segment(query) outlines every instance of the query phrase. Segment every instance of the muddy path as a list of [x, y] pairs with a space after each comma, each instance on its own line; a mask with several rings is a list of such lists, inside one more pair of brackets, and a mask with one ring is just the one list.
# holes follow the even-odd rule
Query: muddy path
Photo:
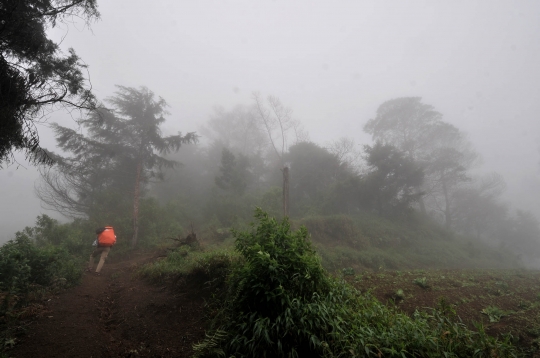
[[86, 272], [80, 285], [51, 298], [47, 301], [45, 310], [29, 324], [25, 334], [17, 338], [17, 345], [7, 353], [9, 357], [168, 357], [190, 357], [192, 345], [204, 337], [203, 320], [203, 309], [204, 301], [197, 291], [186, 286], [180, 286], [171, 291], [168, 287], [152, 285], [133, 275], [138, 267], [154, 258], [152, 254], [132, 254], [128, 260], [115, 263], [106, 263], [100, 277]]

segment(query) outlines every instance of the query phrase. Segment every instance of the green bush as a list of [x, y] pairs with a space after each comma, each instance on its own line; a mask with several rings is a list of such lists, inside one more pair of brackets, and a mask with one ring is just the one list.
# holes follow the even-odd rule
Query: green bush
[[82, 274], [82, 270], [80, 261], [71, 256], [65, 248], [53, 246], [38, 247], [26, 237], [18, 237], [17, 239], [9, 241], [0, 248], [0, 291], [4, 292], [10, 295], [20, 295], [24, 296], [39, 287], [48, 287], [56, 284], [61, 281], [63, 286], [70, 286], [76, 284], [79, 280]]
[[308, 239], [308, 233], [305, 227], [291, 233], [288, 219], [278, 222], [258, 208], [255, 215], [259, 223], [249, 232], [235, 232], [236, 249], [245, 260], [229, 276], [227, 293], [219, 312], [215, 317], [212, 330], [202, 342], [194, 346], [195, 356], [254, 357], [310, 357], [314, 356], [335, 357], [468, 357], [508, 357], [517, 356], [516, 350], [509, 342], [509, 337], [499, 341], [486, 335], [481, 326], [477, 332], [471, 331], [456, 318], [446, 312], [418, 313], [410, 317], [380, 303], [370, 295], [362, 295], [352, 287], [327, 275]]

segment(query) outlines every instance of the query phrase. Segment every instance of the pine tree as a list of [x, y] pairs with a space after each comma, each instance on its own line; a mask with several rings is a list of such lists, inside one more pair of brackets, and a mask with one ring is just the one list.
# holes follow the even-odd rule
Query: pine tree
[[38, 196], [51, 207], [69, 216], [89, 216], [100, 211], [102, 205], [117, 200], [115, 205], [123, 207], [121, 201], [129, 197], [132, 203], [132, 218], [133, 226], [132, 247], [136, 246], [138, 238], [139, 200], [144, 193], [145, 185], [153, 178], [162, 179], [162, 169], [176, 166], [178, 162], [166, 159], [162, 156], [172, 151], [178, 151], [182, 144], [197, 142], [198, 137], [194, 132], [163, 137], [159, 127], [165, 120], [167, 103], [161, 98], [156, 100], [152, 91], [145, 87], [135, 88], [119, 86], [115, 95], [106, 99], [113, 109], [102, 109], [91, 113], [81, 124], [87, 130], [87, 136], [70, 129], [55, 124], [54, 128], [58, 145], [63, 151], [72, 153], [71, 157], [63, 157], [50, 153], [58, 163], [53, 169], [42, 171], [43, 184], [38, 190]]

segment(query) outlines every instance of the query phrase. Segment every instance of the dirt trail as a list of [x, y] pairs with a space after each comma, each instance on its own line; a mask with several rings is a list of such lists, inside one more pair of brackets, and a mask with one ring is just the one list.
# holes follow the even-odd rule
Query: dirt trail
[[190, 357], [192, 344], [204, 338], [202, 323], [203, 298], [196, 292], [184, 286], [173, 292], [167, 288], [151, 285], [137, 278], [132, 275], [138, 266], [152, 259], [152, 254], [135, 254], [128, 260], [116, 263], [106, 263], [100, 277], [86, 272], [80, 285], [50, 299], [47, 303], [47, 310], [30, 325], [25, 335], [19, 338], [16, 347], [8, 352], [9, 357], [159, 357]]

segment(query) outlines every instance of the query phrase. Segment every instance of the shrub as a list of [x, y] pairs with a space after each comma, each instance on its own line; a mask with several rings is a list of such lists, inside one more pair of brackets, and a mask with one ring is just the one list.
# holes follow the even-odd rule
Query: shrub
[[27, 238], [20, 237], [5, 244], [0, 248], [0, 290], [10, 294], [25, 295], [31, 291], [33, 287], [38, 286], [46, 287], [52, 285], [60, 279], [64, 280], [66, 286], [72, 285], [78, 282], [82, 274], [82, 270], [79, 266], [79, 261], [70, 256], [66, 249], [60, 247], [50, 246], [39, 248]]
[[346, 356], [385, 357], [506, 357], [517, 356], [516, 350], [509, 342], [508, 337], [501, 341], [486, 335], [480, 325], [477, 332], [472, 331], [447, 312], [417, 313], [410, 317], [380, 303], [370, 295], [362, 295], [352, 287], [327, 275], [308, 239], [308, 233], [305, 227], [291, 233], [288, 219], [278, 222], [257, 208], [255, 216], [259, 223], [249, 232], [234, 232], [236, 239], [236, 249], [245, 260], [229, 276], [227, 293], [220, 311], [215, 317], [212, 330], [201, 343], [194, 345], [195, 356], [258, 357], [300, 357], [309, 356], [342, 357]]

